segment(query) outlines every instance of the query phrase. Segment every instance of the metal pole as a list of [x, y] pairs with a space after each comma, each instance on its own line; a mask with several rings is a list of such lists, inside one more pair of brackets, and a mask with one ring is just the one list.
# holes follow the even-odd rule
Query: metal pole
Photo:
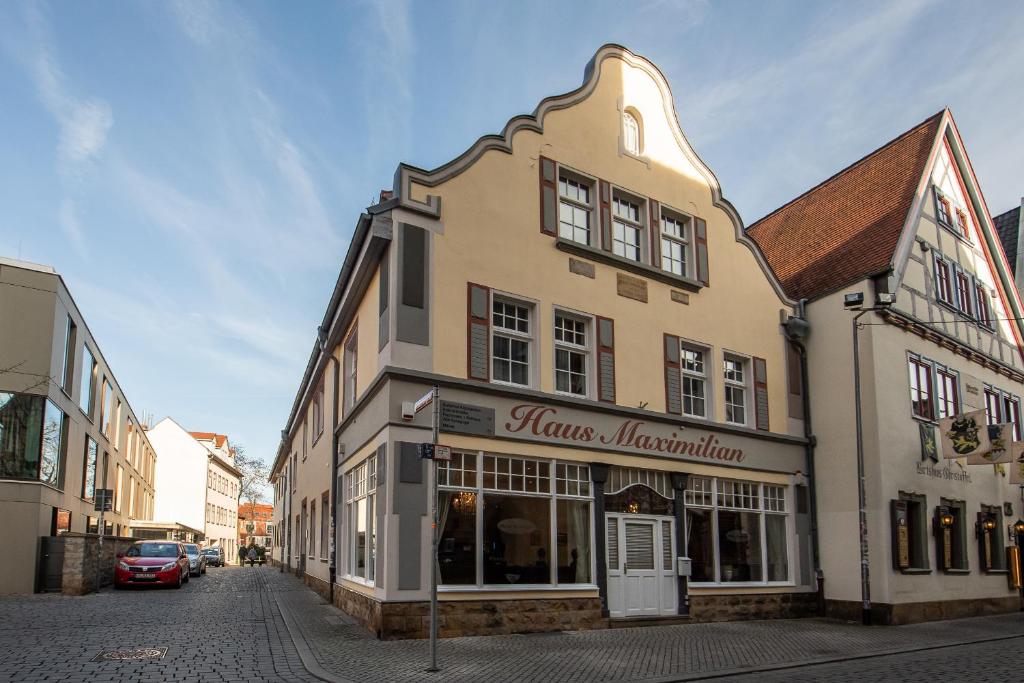
[[[430, 650], [431, 662], [427, 672], [435, 672], [439, 671], [437, 660], [438, 600], [437, 588], [438, 584], [438, 544], [439, 538], [438, 521], [438, 488], [436, 456], [431, 467], [432, 542], [431, 563], [430, 631]], [[439, 421], [439, 395], [438, 388], [435, 384], [432, 390], [432, 441], [435, 451], [438, 443]]]
[[866, 504], [865, 470], [863, 448], [859, 348], [859, 326], [858, 321], [861, 316], [874, 309], [864, 309], [855, 316], [852, 323], [855, 391], [856, 445], [858, 484], [860, 558], [861, 568], [862, 620], [864, 625], [870, 625], [872, 621], [871, 616], [871, 608], [869, 574], [869, 561]]
[[100, 507], [98, 522], [98, 530], [99, 534], [98, 545], [97, 572], [97, 584], [96, 591], [100, 592], [102, 585], [103, 547], [104, 533], [104, 511], [106, 503], [106, 493], [104, 490], [104, 500]]

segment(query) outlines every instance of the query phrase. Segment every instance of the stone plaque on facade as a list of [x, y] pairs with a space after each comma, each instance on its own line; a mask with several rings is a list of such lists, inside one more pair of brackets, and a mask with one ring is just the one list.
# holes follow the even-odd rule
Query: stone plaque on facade
[[675, 290], [671, 290], [671, 300], [675, 302], [688, 305], [689, 303], [689, 295], [683, 292]]
[[488, 436], [493, 436], [495, 432], [495, 409], [457, 402], [441, 401], [440, 427], [441, 431]]
[[594, 264], [574, 258], [569, 258], [569, 268], [570, 272], [593, 279], [595, 278], [595, 268]]
[[647, 282], [642, 279], [633, 277], [620, 273], [617, 276], [617, 293], [621, 296], [646, 303], [648, 302], [648, 297]]

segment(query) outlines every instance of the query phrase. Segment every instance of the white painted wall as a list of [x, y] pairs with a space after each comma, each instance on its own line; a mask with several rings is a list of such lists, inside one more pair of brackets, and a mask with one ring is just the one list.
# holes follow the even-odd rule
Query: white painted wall
[[146, 433], [157, 454], [156, 474], [155, 521], [182, 523], [195, 529], [206, 529], [205, 512], [207, 484], [208, 450], [198, 442], [184, 429], [170, 418], [165, 418]]

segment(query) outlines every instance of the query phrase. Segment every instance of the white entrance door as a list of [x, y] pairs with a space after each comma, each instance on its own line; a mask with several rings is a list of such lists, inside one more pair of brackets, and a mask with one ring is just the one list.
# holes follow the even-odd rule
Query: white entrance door
[[607, 514], [607, 530], [608, 591], [609, 611], [612, 617], [628, 617], [670, 615], [677, 613], [677, 584], [674, 569], [674, 518]]

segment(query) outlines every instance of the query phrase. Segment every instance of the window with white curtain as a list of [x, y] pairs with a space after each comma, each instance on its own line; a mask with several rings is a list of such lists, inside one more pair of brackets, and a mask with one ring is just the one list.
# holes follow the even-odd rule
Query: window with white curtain
[[440, 536], [438, 558], [441, 584], [445, 586], [473, 586], [483, 588], [517, 585], [538, 586], [594, 584], [591, 521], [592, 492], [588, 464], [479, 453], [454, 453], [450, 462], [438, 462]]
[[376, 543], [375, 514], [375, 497], [377, 468], [376, 455], [371, 455], [362, 463], [351, 470], [345, 477], [345, 494], [348, 534], [348, 558], [347, 575], [362, 582], [372, 584], [374, 580], [374, 574]]
[[623, 146], [628, 153], [636, 155], [640, 155], [641, 144], [639, 123], [636, 116], [631, 111], [624, 111], [622, 116], [623, 130]]
[[692, 582], [714, 584], [752, 583], [757, 584], [789, 582], [789, 555], [788, 508], [786, 486], [704, 477], [690, 477], [685, 495], [686, 505], [686, 552], [692, 561]]

